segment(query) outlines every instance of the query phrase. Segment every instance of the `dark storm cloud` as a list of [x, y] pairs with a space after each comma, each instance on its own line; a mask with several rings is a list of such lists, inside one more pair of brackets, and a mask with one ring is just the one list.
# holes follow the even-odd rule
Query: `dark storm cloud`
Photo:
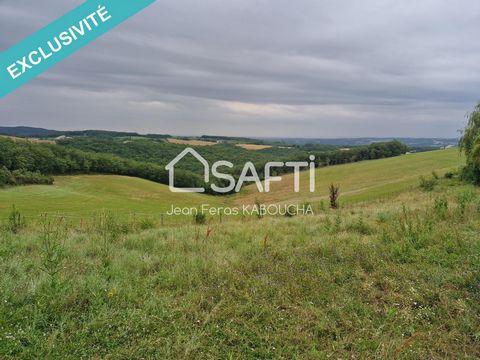
[[[480, 3], [468, 1], [416, 0], [323, 1], [249, 0], [234, 1], [214, 0], [162, 0], [0, 102], [0, 123], [4, 125], [30, 125], [58, 128], [103, 128], [165, 133], [282, 136], [454, 136], [464, 121], [464, 115], [480, 97], [480, 52], [476, 46], [480, 16]], [[6, 49], [83, 1], [52, 0], [35, 1], [0, 2], [0, 47]]]

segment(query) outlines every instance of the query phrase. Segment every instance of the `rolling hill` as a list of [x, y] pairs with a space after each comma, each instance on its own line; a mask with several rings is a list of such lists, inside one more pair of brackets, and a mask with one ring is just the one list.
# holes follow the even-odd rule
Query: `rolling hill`
[[34, 216], [46, 212], [53, 212], [70, 215], [88, 215], [99, 210], [113, 211], [117, 214], [124, 214], [141, 213], [154, 215], [166, 212], [172, 204], [180, 206], [197, 206], [203, 203], [219, 204], [225, 199], [201, 194], [175, 193], [170, 192], [168, 186], [137, 178], [108, 175], [88, 175], [84, 176], [67, 176], [55, 177], [55, 185], [39, 185], [16, 187], [0, 190], [0, 217], [5, 217], [10, 211], [13, 204], [25, 215]]
[[450, 149], [411, 154], [385, 159], [365, 161], [356, 163], [319, 168], [316, 172], [316, 191], [313, 195], [308, 191], [309, 181], [309, 172], [303, 172], [300, 177], [300, 193], [293, 193], [293, 184], [294, 178], [292, 174], [284, 176], [282, 181], [271, 185], [271, 192], [259, 194], [255, 185], [250, 185], [240, 194], [233, 199], [236, 204], [251, 204], [257, 201], [264, 203], [273, 203], [309, 201], [317, 201], [328, 198], [328, 186], [332, 183], [340, 185], [342, 201], [356, 202], [394, 195], [400, 192], [407, 190], [418, 183], [419, 175], [429, 175], [434, 171], [441, 175], [446, 171], [458, 169], [464, 160], [460, 155], [458, 149]]
[[197, 207], [205, 202], [213, 206], [251, 204], [257, 200], [263, 203], [273, 203], [309, 201], [314, 202], [327, 198], [327, 187], [332, 182], [340, 185], [342, 194], [341, 198], [342, 202], [355, 202], [374, 199], [393, 195], [417, 186], [419, 175], [428, 175], [435, 171], [440, 175], [449, 170], [455, 170], [464, 162], [456, 149], [451, 149], [406, 155], [400, 157], [334, 166], [318, 169], [316, 173], [316, 193], [312, 195], [308, 191], [308, 173], [301, 173], [301, 192], [297, 194], [293, 192], [293, 175], [286, 175], [281, 183], [272, 183], [271, 193], [258, 194], [255, 186], [248, 186], [241, 194], [225, 197], [218, 197], [199, 194], [175, 193], [170, 192], [167, 186], [137, 178], [118, 176], [97, 175], [81, 176], [66, 176], [56, 177], [54, 186], [31, 186], [7, 188], [0, 190], [0, 217], [6, 217], [14, 203], [24, 214], [32, 216], [45, 212], [53, 212], [68, 214], [86, 215], [102, 209], [114, 211], [118, 213], [142, 213], [156, 215], [167, 211], [171, 205]]

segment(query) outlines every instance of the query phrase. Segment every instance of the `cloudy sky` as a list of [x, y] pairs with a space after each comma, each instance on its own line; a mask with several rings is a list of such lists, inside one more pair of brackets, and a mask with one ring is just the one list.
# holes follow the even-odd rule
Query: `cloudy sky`
[[[370, 136], [454, 137], [465, 122], [465, 114], [480, 98], [480, 49], [478, 45], [480, 30], [480, 2], [469, 0], [235, 0], [158, 0], [153, 5], [12, 94], [0, 100], [0, 125], [9, 126], [25, 125], [59, 129], [104, 129], [191, 135], [211, 134], [241, 136], [341, 137]], [[6, 49], [80, 4], [81, 0], [0, 0], [0, 51]]]

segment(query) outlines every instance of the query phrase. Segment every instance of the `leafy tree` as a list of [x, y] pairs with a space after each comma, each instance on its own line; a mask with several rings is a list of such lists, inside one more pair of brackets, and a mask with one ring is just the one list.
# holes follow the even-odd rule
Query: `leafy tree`
[[468, 114], [468, 122], [466, 127], [460, 140], [460, 147], [466, 156], [466, 166], [463, 171], [463, 176], [464, 178], [473, 182], [478, 185], [480, 185], [480, 103], [478, 103], [472, 112]]
[[0, 186], [10, 185], [14, 185], [15, 183], [15, 179], [11, 172], [4, 166], [0, 168]]

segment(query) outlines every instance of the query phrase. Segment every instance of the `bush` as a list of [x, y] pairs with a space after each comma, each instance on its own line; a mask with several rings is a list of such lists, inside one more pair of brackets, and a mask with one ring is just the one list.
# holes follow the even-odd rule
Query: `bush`
[[197, 212], [194, 216], [194, 220], [195, 224], [201, 225], [205, 224], [207, 219], [205, 213], [201, 212], [202, 211], [197, 211]]
[[437, 179], [433, 177], [429, 179], [428, 179], [423, 176], [421, 176], [420, 179], [420, 188], [424, 191], [433, 191], [435, 187], [437, 184]]
[[139, 221], [138, 225], [139, 229], [143, 231], [155, 228], [156, 224], [154, 220], [150, 218], [143, 218]]
[[33, 184], [42, 185], [52, 185], [54, 181], [53, 176], [42, 175], [39, 171], [34, 172], [28, 171], [23, 169], [13, 170], [12, 174], [15, 180], [15, 185], [29, 185]]
[[447, 179], [453, 179], [455, 175], [454, 172], [450, 171], [449, 171], [445, 173], [444, 177]]
[[20, 213], [16, 208], [14, 204], [8, 218], [8, 230], [12, 232], [13, 233], [18, 233], [18, 232], [25, 224], [25, 220]]
[[15, 185], [15, 179], [11, 172], [4, 166], [0, 168], [0, 186], [13, 185]]

